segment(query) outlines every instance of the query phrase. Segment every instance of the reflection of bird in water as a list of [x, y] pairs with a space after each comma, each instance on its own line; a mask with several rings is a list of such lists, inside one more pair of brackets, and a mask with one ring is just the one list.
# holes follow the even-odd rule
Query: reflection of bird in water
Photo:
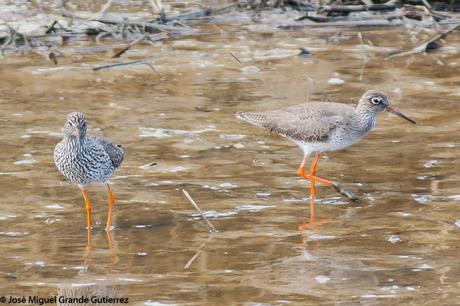
[[[315, 181], [333, 187], [338, 191], [352, 199], [357, 199], [354, 195], [339, 184], [316, 176], [316, 168], [321, 152], [339, 150], [348, 147], [357, 142], [363, 137], [375, 126], [376, 114], [382, 111], [388, 111], [414, 124], [415, 122], [390, 106], [388, 97], [385, 93], [374, 90], [368, 90], [361, 98], [356, 107], [340, 103], [320, 102], [307, 103], [273, 111], [263, 112], [238, 112], [235, 117], [278, 134], [289, 139], [297, 144], [304, 151], [304, 158], [297, 172], [299, 176], [310, 180], [310, 221], [313, 226], [314, 214]], [[309, 174], [305, 174], [305, 165], [309, 156], [314, 157]]]
[[[57, 295], [57, 301], [56, 305], [60, 306], [75, 305], [113, 305], [126, 304], [126, 297], [120, 297], [121, 285], [88, 284], [88, 280], [84, 283], [80, 284], [76, 283], [59, 285]], [[84, 301], [85, 298], [89, 300], [88, 302]]]
[[107, 185], [109, 196], [109, 206], [106, 227], [106, 231], [110, 231], [112, 212], [115, 199], [109, 184], [109, 179], [114, 171], [122, 163], [124, 155], [123, 150], [106, 139], [87, 135], [87, 124], [84, 114], [79, 112], [73, 112], [68, 115], [64, 128], [64, 135], [63, 140], [56, 145], [54, 152], [54, 158], [55, 164], [59, 171], [70, 181], [77, 184], [83, 195], [85, 202], [87, 213], [88, 239], [90, 238], [91, 220], [91, 205], [85, 189], [86, 185], [94, 183], [103, 183]]

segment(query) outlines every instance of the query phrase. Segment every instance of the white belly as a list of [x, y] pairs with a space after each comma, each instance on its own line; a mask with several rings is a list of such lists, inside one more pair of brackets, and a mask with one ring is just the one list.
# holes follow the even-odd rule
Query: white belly
[[340, 150], [348, 147], [352, 145], [361, 139], [361, 137], [357, 137], [353, 138], [349, 137], [345, 138], [333, 137], [330, 141], [326, 142], [310, 142], [306, 143], [298, 141], [294, 141], [304, 152], [305, 156], [309, 156], [315, 152], [323, 152]]

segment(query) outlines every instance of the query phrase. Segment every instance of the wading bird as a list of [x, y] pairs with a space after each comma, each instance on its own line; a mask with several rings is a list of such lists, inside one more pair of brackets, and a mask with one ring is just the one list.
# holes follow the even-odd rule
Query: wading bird
[[[340, 150], [350, 146], [365, 136], [375, 125], [377, 112], [388, 111], [414, 124], [416, 123], [391, 106], [387, 95], [381, 91], [369, 90], [360, 99], [358, 105], [354, 107], [346, 104], [329, 102], [312, 102], [293, 106], [278, 110], [263, 112], [236, 112], [236, 118], [263, 128], [287, 138], [295, 143], [303, 150], [304, 158], [296, 173], [300, 176], [310, 180], [310, 221], [314, 220], [314, 209], [315, 181], [334, 188], [338, 191], [354, 199], [354, 195], [337, 183], [316, 176], [316, 168], [321, 152]], [[308, 175], [304, 168], [310, 155], [314, 157]]]
[[120, 146], [115, 145], [105, 138], [90, 136], [87, 135], [87, 122], [84, 114], [79, 112], [71, 112], [67, 117], [64, 127], [64, 133], [63, 140], [56, 145], [54, 152], [54, 161], [57, 168], [68, 180], [78, 185], [82, 193], [84, 199], [87, 212], [87, 220], [88, 238], [90, 238], [91, 222], [91, 204], [84, 187], [93, 183], [105, 183], [108, 189], [108, 200], [109, 204], [107, 220], [105, 229], [107, 232], [111, 230], [111, 222], [113, 207], [115, 199], [109, 183], [109, 179], [116, 168], [120, 166], [123, 160], [124, 153]]

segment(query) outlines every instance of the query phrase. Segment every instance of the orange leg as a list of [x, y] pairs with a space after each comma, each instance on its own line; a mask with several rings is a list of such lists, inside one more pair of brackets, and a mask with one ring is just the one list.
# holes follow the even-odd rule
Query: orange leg
[[107, 182], [107, 186], [109, 195], [108, 199], [109, 205], [107, 221], [105, 229], [106, 231], [110, 231], [110, 228], [112, 216], [113, 207], [115, 200], [112, 190], [109, 184]]
[[298, 175], [304, 178], [309, 179], [313, 178], [314, 181], [321, 183], [327, 186], [332, 186], [332, 182], [328, 180], [321, 178], [315, 176], [316, 170], [316, 166], [318, 162], [319, 158], [319, 153], [316, 153], [313, 161], [310, 168], [310, 175], [307, 175], [304, 168], [306, 164], [307, 158], [305, 156], [302, 162], [297, 171]]
[[[315, 176], [317, 164], [319, 160], [320, 154], [316, 152], [314, 158], [310, 167], [310, 172], [307, 176], [304, 169], [306, 162], [306, 158], [305, 156], [297, 172], [299, 176], [303, 177], [310, 180], [310, 219], [309, 223], [299, 225], [299, 230], [303, 230], [307, 228], [314, 228], [316, 224], [320, 224], [324, 222], [320, 221], [319, 223], [315, 222], [314, 200], [315, 196], [315, 182], [319, 182], [323, 184], [328, 186], [332, 186], [332, 182], [328, 180], [320, 178]], [[328, 221], [324, 221], [326, 223]]]
[[91, 204], [86, 192], [82, 187], [81, 190], [85, 202], [85, 206], [87, 211], [87, 233], [88, 245], [90, 244], [91, 236]]
[[313, 161], [310, 168], [310, 173], [311, 174], [307, 175], [304, 168], [306, 164], [307, 158], [305, 156], [300, 166], [297, 171], [298, 175], [311, 181], [310, 188], [310, 198], [314, 192], [314, 185], [311, 180], [321, 183], [324, 185], [333, 187], [336, 191], [353, 201], [357, 201], [360, 199], [356, 195], [346, 188], [337, 182], [330, 181], [316, 176], [316, 168], [319, 158], [319, 153], [316, 153]]

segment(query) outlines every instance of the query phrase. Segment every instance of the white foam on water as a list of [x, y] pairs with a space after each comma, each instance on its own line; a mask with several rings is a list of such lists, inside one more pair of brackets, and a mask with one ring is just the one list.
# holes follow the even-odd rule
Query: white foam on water
[[213, 131], [215, 130], [215, 126], [210, 125], [198, 130], [179, 130], [163, 128], [155, 128], [139, 127], [140, 133], [139, 137], [149, 137], [160, 138], [158, 139], [176, 136], [194, 136], [199, 134], [208, 132]]
[[46, 208], [53, 209], [63, 209], [65, 208], [61, 205], [56, 203], [57, 204], [52, 204], [45, 206]]
[[320, 284], [327, 284], [325, 283], [329, 282], [330, 278], [324, 275], [319, 275], [315, 277], [316, 282]]
[[13, 163], [13, 164], [18, 165], [28, 165], [36, 163], [37, 161], [33, 159], [26, 159], [24, 160], [19, 160]]
[[401, 238], [399, 236], [395, 235], [391, 235], [388, 239], [387, 241], [391, 243], [391, 244], [395, 244], [401, 242]]
[[328, 83], [334, 85], [340, 85], [345, 84], [345, 81], [339, 78], [332, 78], [328, 80]]

